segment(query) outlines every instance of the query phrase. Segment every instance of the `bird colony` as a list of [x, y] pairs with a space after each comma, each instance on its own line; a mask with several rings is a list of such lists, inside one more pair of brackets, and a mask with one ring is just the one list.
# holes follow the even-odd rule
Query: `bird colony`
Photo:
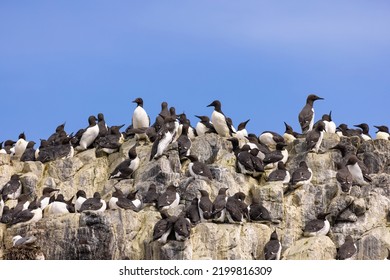
[[[136, 98], [131, 124], [125, 129], [121, 126], [108, 126], [102, 113], [88, 118], [88, 126], [73, 135], [65, 132], [65, 124], [59, 125], [50, 137], [42, 140], [38, 148], [22, 132], [16, 141], [8, 140], [0, 143], [0, 232], [1, 242], [0, 259], [45, 259], [45, 254], [50, 254], [50, 232], [56, 228], [45, 228], [46, 236], [37, 230], [47, 220], [60, 220], [70, 216], [84, 217], [88, 227], [102, 221], [107, 213], [146, 213], [140, 228], [148, 226], [149, 230], [136, 235], [146, 247], [156, 248], [172, 247], [174, 252], [186, 250], [186, 244], [212, 242], [215, 252], [228, 245], [219, 243], [218, 236], [207, 235], [204, 229], [228, 232], [232, 229], [239, 233], [238, 238], [255, 245], [256, 250], [250, 253], [252, 259], [278, 260], [283, 259], [341, 259], [387, 258], [390, 246], [389, 213], [390, 195], [388, 161], [390, 152], [388, 127], [381, 125], [375, 126], [378, 130], [374, 139], [369, 135], [369, 126], [364, 123], [354, 125], [356, 129], [349, 128], [346, 124], [335, 125], [330, 112], [315, 122], [314, 102], [323, 99], [311, 93], [302, 109], [297, 115], [301, 131], [296, 133], [286, 121], [284, 135], [270, 130], [257, 134], [246, 130], [247, 120], [234, 127], [232, 120], [223, 113], [221, 101], [217, 100], [210, 103], [210, 116], [196, 116], [199, 120], [193, 127], [185, 114], [176, 114], [176, 110], [165, 102], [161, 103], [161, 111], [152, 123], [143, 106], [143, 98]], [[104, 162], [110, 170], [99, 177], [96, 169], [89, 181], [75, 176], [80, 167], [74, 167], [76, 159], [86, 164], [86, 173], [91, 162]], [[232, 253], [208, 255], [203, 252], [196, 255], [171, 254], [165, 258], [221, 258], [232, 259], [245, 257]], [[83, 246], [93, 239], [100, 247], [104, 246], [105, 239], [94, 231], [85, 233]], [[382, 231], [375, 234], [383, 236], [375, 241], [364, 239], [366, 233], [381, 226]], [[149, 252], [138, 258], [163, 258]], [[224, 243], [240, 243], [229, 235]], [[79, 252], [61, 258], [82, 258]], [[375, 252], [370, 252], [370, 245], [375, 243]], [[100, 188], [90, 189], [89, 184], [95, 184]], [[25, 176], [34, 172], [42, 175]]]

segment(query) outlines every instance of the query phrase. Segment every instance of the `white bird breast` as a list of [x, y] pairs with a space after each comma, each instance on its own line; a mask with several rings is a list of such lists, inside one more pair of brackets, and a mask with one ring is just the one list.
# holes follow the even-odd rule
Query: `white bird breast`
[[133, 123], [133, 128], [136, 128], [149, 127], [149, 119], [147, 114], [143, 107], [139, 106], [137, 106], [133, 113], [132, 121]]

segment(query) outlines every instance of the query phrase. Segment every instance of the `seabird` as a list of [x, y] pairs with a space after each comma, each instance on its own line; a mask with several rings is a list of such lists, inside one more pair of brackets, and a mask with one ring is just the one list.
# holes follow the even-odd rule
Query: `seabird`
[[124, 140], [122, 134], [120, 133], [120, 129], [125, 125], [120, 125], [122, 126], [111, 126], [108, 133], [104, 136], [99, 137], [95, 142], [98, 150], [102, 149], [101, 150], [108, 154], [111, 154], [118, 151], [122, 144]]
[[138, 198], [137, 194], [139, 190], [137, 190], [130, 192], [126, 197], [127, 199], [131, 201], [135, 208], [134, 207], [133, 211], [137, 212], [141, 210], [143, 208], [143, 204], [141, 199]]
[[331, 110], [329, 114], [325, 114], [323, 115], [321, 120], [324, 122], [325, 126], [325, 132], [331, 134], [337, 133], [336, 132], [336, 125], [333, 121], [331, 116], [332, 112]]
[[84, 201], [80, 208], [80, 212], [88, 211], [93, 212], [103, 212], [107, 207], [106, 203], [102, 198], [101, 200], [101, 196], [99, 192], [95, 192], [92, 198], [89, 198]]
[[344, 244], [343, 244], [338, 248], [337, 253], [336, 259], [339, 260], [350, 260], [354, 259], [355, 255], [357, 251], [357, 247], [351, 235], [347, 235], [349, 236], [346, 236]]
[[189, 239], [190, 238], [191, 230], [191, 224], [190, 220], [183, 215], [180, 215], [174, 223], [173, 229], [175, 234], [175, 237], [177, 241], [185, 241]]
[[285, 142], [284, 137], [277, 133], [272, 131], [264, 131], [264, 132], [260, 134], [258, 140], [259, 138], [260, 143], [264, 144], [265, 145], [269, 148], [274, 150], [278, 142], [279, 143], [283, 143]]
[[156, 205], [157, 203], [159, 194], [158, 194], [156, 189], [156, 185], [152, 183], [149, 187], [148, 190], [144, 196], [142, 201], [144, 206]]
[[213, 177], [209, 167], [204, 163], [199, 161], [196, 155], [190, 155], [186, 157], [191, 161], [188, 167], [190, 173], [193, 178], [203, 180], [209, 181], [213, 179]]
[[306, 223], [306, 224], [303, 231], [303, 235], [306, 237], [319, 236], [323, 235], [323, 236], [327, 235], [330, 229], [330, 224], [327, 218], [328, 213], [320, 213], [317, 217], [317, 219], [312, 220]]
[[24, 133], [24, 132], [19, 135], [19, 138], [15, 144], [15, 148], [14, 146], [15, 152], [15, 156], [20, 158], [23, 154], [26, 149], [27, 145], [28, 145], [28, 141], [26, 141], [26, 137]]
[[361, 132], [361, 130], [357, 129], [350, 129], [346, 124], [342, 123], [336, 129], [336, 133], [341, 137], [347, 137], [360, 136]]
[[47, 141], [49, 144], [50, 145], [58, 145], [62, 143], [62, 138], [67, 135], [64, 129], [65, 125], [65, 123], [58, 125], [55, 131], [47, 140]]
[[175, 216], [170, 216], [166, 215], [163, 213], [161, 213], [162, 217], [162, 219], [157, 222], [154, 226], [153, 231], [153, 241], [157, 241], [162, 244], [165, 244], [173, 228], [174, 224], [178, 218]]
[[36, 199], [34, 201], [30, 203], [28, 209], [22, 211], [13, 216], [12, 219], [7, 225], [10, 226], [17, 224], [24, 225], [35, 223], [42, 219], [42, 210], [39, 206]]
[[150, 123], [148, 115], [143, 107], [144, 103], [142, 98], [137, 98], [131, 102], [138, 104], [134, 111], [132, 116], [132, 120], [133, 128], [136, 128], [149, 127]]
[[249, 133], [247, 139], [250, 142], [246, 144], [249, 145], [251, 150], [252, 149], [256, 148], [259, 150], [258, 157], [262, 160], [264, 160], [266, 154], [267, 154], [271, 151], [268, 146], [260, 142], [258, 138], [255, 134]]
[[157, 208], [161, 211], [169, 210], [178, 206], [180, 201], [180, 196], [178, 192], [176, 191], [176, 187], [172, 184], [167, 187], [166, 191], [159, 195], [157, 203]]
[[323, 139], [325, 128], [325, 124], [323, 121], [319, 121], [315, 128], [309, 131], [306, 135], [306, 147], [307, 151], [312, 152], [318, 153]]
[[82, 204], [86, 201], [87, 197], [85, 191], [83, 190], [78, 190], [76, 194], [75, 209], [76, 214], [77, 212], [81, 212], [80, 209]]
[[25, 150], [20, 159], [20, 161], [26, 162], [27, 161], [35, 161], [35, 154], [36, 150], [34, 149], [34, 145], [37, 144], [33, 141], [29, 141], [27, 145]]
[[197, 136], [196, 131], [191, 125], [191, 123], [189, 119], [188, 120], [185, 113], [183, 113], [179, 115], [179, 126], [177, 138], [179, 138], [180, 137], [182, 133], [183, 125], [188, 125], [187, 134], [187, 135], [190, 140], [194, 140], [196, 136]]
[[251, 205], [248, 206], [249, 217], [250, 221], [265, 222], [271, 222], [271, 220], [272, 220], [269, 212], [259, 201], [255, 200], [253, 200]]
[[228, 197], [226, 204], [226, 216], [229, 222], [232, 223], [242, 223], [245, 218], [249, 218], [248, 207], [248, 205], [244, 202], [245, 198], [245, 194], [241, 192], [238, 192], [233, 195], [234, 196]]
[[277, 235], [276, 228], [272, 234], [271, 233], [270, 240], [265, 244], [264, 249], [264, 259], [267, 260], [280, 260], [281, 255], [281, 251], [282, 247]]
[[27, 194], [21, 194], [17, 200], [17, 203], [15, 207], [11, 209], [12, 215], [14, 216], [21, 212], [22, 211], [28, 209], [30, 202], [29, 197], [30, 199], [31, 192]]
[[[119, 209], [119, 208], [128, 210], [132, 210], [137, 212], [141, 209], [137, 207], [141, 205], [141, 202], [137, 203], [136, 202], [137, 206], [133, 203], [131, 199], [127, 198], [119, 188], [115, 187], [114, 186], [115, 190], [112, 194], [112, 196], [110, 199], [108, 203], [110, 209], [115, 210]], [[135, 196], [135, 194], [130, 194]]]
[[1, 153], [11, 154], [11, 156], [13, 152], [12, 151], [14, 148], [14, 146], [16, 142], [12, 140], [7, 140], [4, 142], [4, 146]]
[[196, 196], [191, 202], [191, 203], [187, 208], [185, 214], [186, 212], [186, 219], [187, 217], [190, 221], [192, 225], [194, 225], [198, 224], [201, 220], [199, 212], [198, 203], [199, 205], [199, 200]]
[[208, 116], [200, 116], [196, 115], [195, 117], [199, 118], [200, 120], [197, 124], [195, 128], [196, 132], [198, 136], [201, 136], [207, 133], [214, 132], [212, 133], [216, 133], [215, 129]]
[[312, 130], [314, 123], [315, 112], [313, 107], [314, 101], [319, 100], [323, 100], [323, 98], [316, 96], [318, 95], [311, 94], [307, 97], [306, 102], [306, 104], [302, 109], [298, 116], [298, 118], [302, 131], [303, 135]]
[[285, 143], [289, 144], [294, 142], [297, 138], [298, 137], [298, 133], [294, 132], [293, 128], [288, 124], [285, 122], [284, 121], [285, 127], [285, 131], [283, 135], [283, 136]]
[[168, 103], [166, 102], [162, 102], [161, 105], [161, 110], [159, 114], [157, 116], [155, 122], [152, 126], [153, 127], [154, 127], [156, 132], [158, 132], [164, 125], [164, 121], [166, 117], [170, 116], [170, 115], [168, 107]]
[[226, 208], [225, 208], [227, 200], [227, 198], [228, 198], [226, 193], [228, 189], [229, 188], [220, 188], [218, 194], [213, 202], [213, 205], [212, 210], [213, 208], [212, 216], [214, 221], [223, 223], [225, 220], [226, 212]]
[[6, 205], [3, 207], [3, 211], [1, 216], [0, 217], [0, 223], [7, 224], [11, 222], [13, 217], [13, 213], [12, 209], [8, 208], [10, 207]]
[[109, 179], [123, 179], [128, 178], [138, 169], [140, 164], [140, 160], [136, 152], [136, 146], [138, 145], [134, 145], [133, 147], [129, 149], [128, 154], [129, 158], [124, 160], [124, 161], [117, 165], [117, 166], [110, 175]]
[[21, 195], [22, 191], [22, 185], [20, 180], [20, 176], [17, 174], [13, 174], [8, 182], [3, 186], [2, 191], [2, 195], [4, 199], [5, 200], [12, 199], [16, 199]]
[[277, 169], [273, 171], [268, 175], [267, 180], [269, 182], [282, 181], [283, 184], [288, 184], [290, 181], [291, 177], [289, 172], [282, 161], [279, 161], [277, 165]]
[[389, 129], [387, 126], [381, 125], [383, 126], [373, 126], [379, 130], [376, 133], [376, 139], [380, 139], [389, 140], [390, 138]]
[[64, 214], [73, 213], [75, 212], [75, 208], [71, 202], [73, 200], [73, 196], [69, 201], [65, 201], [64, 197], [62, 194], [58, 194], [55, 200], [52, 202], [49, 201], [49, 205], [45, 208], [44, 214], [47, 215], [60, 215]]
[[249, 145], [244, 145], [238, 153], [236, 157], [237, 159], [237, 163], [238, 171], [243, 174], [245, 174], [252, 175], [254, 172], [255, 171], [252, 159], [252, 155], [250, 153], [250, 149]]
[[59, 191], [59, 189], [55, 189], [51, 187], [45, 187], [42, 191], [42, 196], [38, 199], [38, 203], [41, 209], [44, 210], [49, 204], [50, 198], [54, 193], [55, 192]]
[[240, 123], [237, 128], [236, 134], [235, 136], [239, 139], [246, 139], [244, 138], [248, 136], [248, 130], [247, 132], [246, 127], [247, 123], [251, 120], [249, 119], [245, 121]]
[[186, 123], [182, 125], [182, 131], [180, 135], [177, 140], [178, 146], [178, 150], [180, 159], [182, 159], [190, 155], [190, 151], [192, 143], [188, 135], [189, 126], [190, 125]]
[[354, 125], [354, 126], [362, 129], [361, 133], [360, 135], [363, 140], [366, 141], [372, 140], [372, 138], [369, 133], [369, 128], [368, 124], [364, 123], [360, 123], [362, 124]]
[[99, 127], [97, 123], [96, 124], [97, 119], [95, 116], [91, 115], [90, 117], [89, 115], [88, 121], [89, 125], [82, 134], [81, 138], [80, 139], [79, 144], [76, 148], [77, 151], [81, 151], [85, 150], [94, 142], [97, 137], [99, 133]]
[[352, 175], [346, 165], [340, 162], [341, 163], [336, 163], [337, 167], [338, 170], [336, 174], [336, 178], [338, 182], [340, 185], [342, 191], [348, 194], [352, 186], [353, 180]]
[[175, 117], [171, 116], [167, 116], [169, 117], [165, 118], [163, 127], [158, 131], [156, 139], [153, 143], [150, 156], [150, 160], [155, 159], [157, 159], [162, 156], [164, 152], [173, 141], [176, 134], [176, 132]]
[[288, 158], [288, 151], [285, 149], [286, 145], [284, 142], [280, 142], [276, 144], [276, 150], [272, 151], [265, 155], [265, 157], [263, 160], [265, 170], [266, 169], [274, 169], [276, 168], [279, 161], [281, 161], [285, 164], [287, 162]]
[[108, 135], [109, 130], [104, 118], [104, 114], [102, 113], [98, 113], [97, 119], [98, 123], [99, 133], [97, 138], [106, 137], [104, 136]]
[[201, 222], [206, 222], [206, 221], [211, 219], [212, 218], [213, 204], [210, 199], [209, 197], [209, 193], [205, 190], [199, 190], [201, 197], [200, 197], [198, 206]]
[[368, 172], [367, 168], [362, 166], [361, 163], [359, 166], [359, 159], [354, 155], [350, 155], [349, 157], [346, 165], [352, 176], [354, 182], [360, 185], [365, 185], [368, 183], [372, 182], [372, 180], [369, 175]]
[[291, 184], [296, 188], [305, 184], [310, 183], [310, 182], [312, 178], [312, 171], [307, 165], [305, 161], [301, 161], [299, 164], [299, 167], [292, 173], [291, 178]]
[[228, 122], [227, 119], [221, 109], [221, 103], [219, 100], [215, 100], [206, 107], [214, 107], [214, 110], [211, 116], [211, 121], [215, 129], [219, 135], [223, 137], [227, 137], [232, 136], [233, 131], [232, 130], [231, 126]]
[[29, 246], [35, 243], [37, 239], [35, 236], [29, 236], [23, 237], [19, 235], [17, 235], [12, 238], [13, 245], [14, 247], [26, 245]]

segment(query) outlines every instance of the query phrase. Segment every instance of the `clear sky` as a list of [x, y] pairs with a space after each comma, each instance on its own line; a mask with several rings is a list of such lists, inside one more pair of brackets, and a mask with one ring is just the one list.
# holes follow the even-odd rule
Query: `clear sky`
[[266, 129], [284, 133], [284, 120], [299, 131], [297, 115], [303, 106], [307, 95], [313, 92], [326, 100], [315, 102], [316, 120], [331, 110], [336, 124], [345, 123], [351, 125], [366, 122], [370, 125], [372, 135], [376, 131], [373, 125], [390, 125], [390, 1], [384, 1], [221, 1], [215, 0], [171, 1], [0, 1], [0, 8], [0, 142], [9, 139], [16, 139], [23, 130], [29, 140], [39, 141], [53, 133], [57, 125], [66, 121], [66, 130], [69, 134], [87, 126], [87, 117], [92, 114], [104, 113], [108, 125], [129, 125], [135, 104], [130, 102], [137, 97], [143, 97], [146, 110], [153, 121], [159, 112], [161, 102], [166, 101], [179, 112], [185, 112], [194, 126], [197, 119], [193, 115], [211, 115], [213, 109], [205, 107], [215, 99], [220, 99], [225, 114], [233, 119], [234, 124], [250, 119], [247, 128], [258, 135]]

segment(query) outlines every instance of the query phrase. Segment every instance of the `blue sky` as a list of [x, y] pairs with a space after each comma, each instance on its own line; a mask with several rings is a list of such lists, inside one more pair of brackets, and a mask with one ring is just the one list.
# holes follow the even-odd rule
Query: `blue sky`
[[213, 109], [205, 107], [215, 99], [220, 99], [224, 113], [232, 118], [235, 125], [250, 118], [247, 128], [258, 135], [266, 129], [284, 133], [284, 120], [299, 131], [297, 115], [303, 106], [307, 95], [313, 93], [326, 99], [315, 103], [317, 119], [332, 109], [334, 122], [351, 125], [367, 121], [374, 135], [373, 125], [390, 125], [389, 95], [390, 89], [390, 1], [200, 1], [0, 1], [0, 89], [1, 95], [0, 126], [0, 142], [9, 139], [16, 140], [20, 132], [25, 132], [28, 140], [39, 142], [39, 138], [47, 138], [55, 129], [57, 125], [66, 121], [66, 130], [69, 134], [87, 126], [88, 115], [104, 112], [108, 125], [130, 124], [135, 104], [130, 102], [137, 97], [143, 97], [147, 111], [153, 121], [160, 110], [161, 101], [166, 101], [180, 113], [184, 111], [195, 126], [195, 115], [211, 115]]

